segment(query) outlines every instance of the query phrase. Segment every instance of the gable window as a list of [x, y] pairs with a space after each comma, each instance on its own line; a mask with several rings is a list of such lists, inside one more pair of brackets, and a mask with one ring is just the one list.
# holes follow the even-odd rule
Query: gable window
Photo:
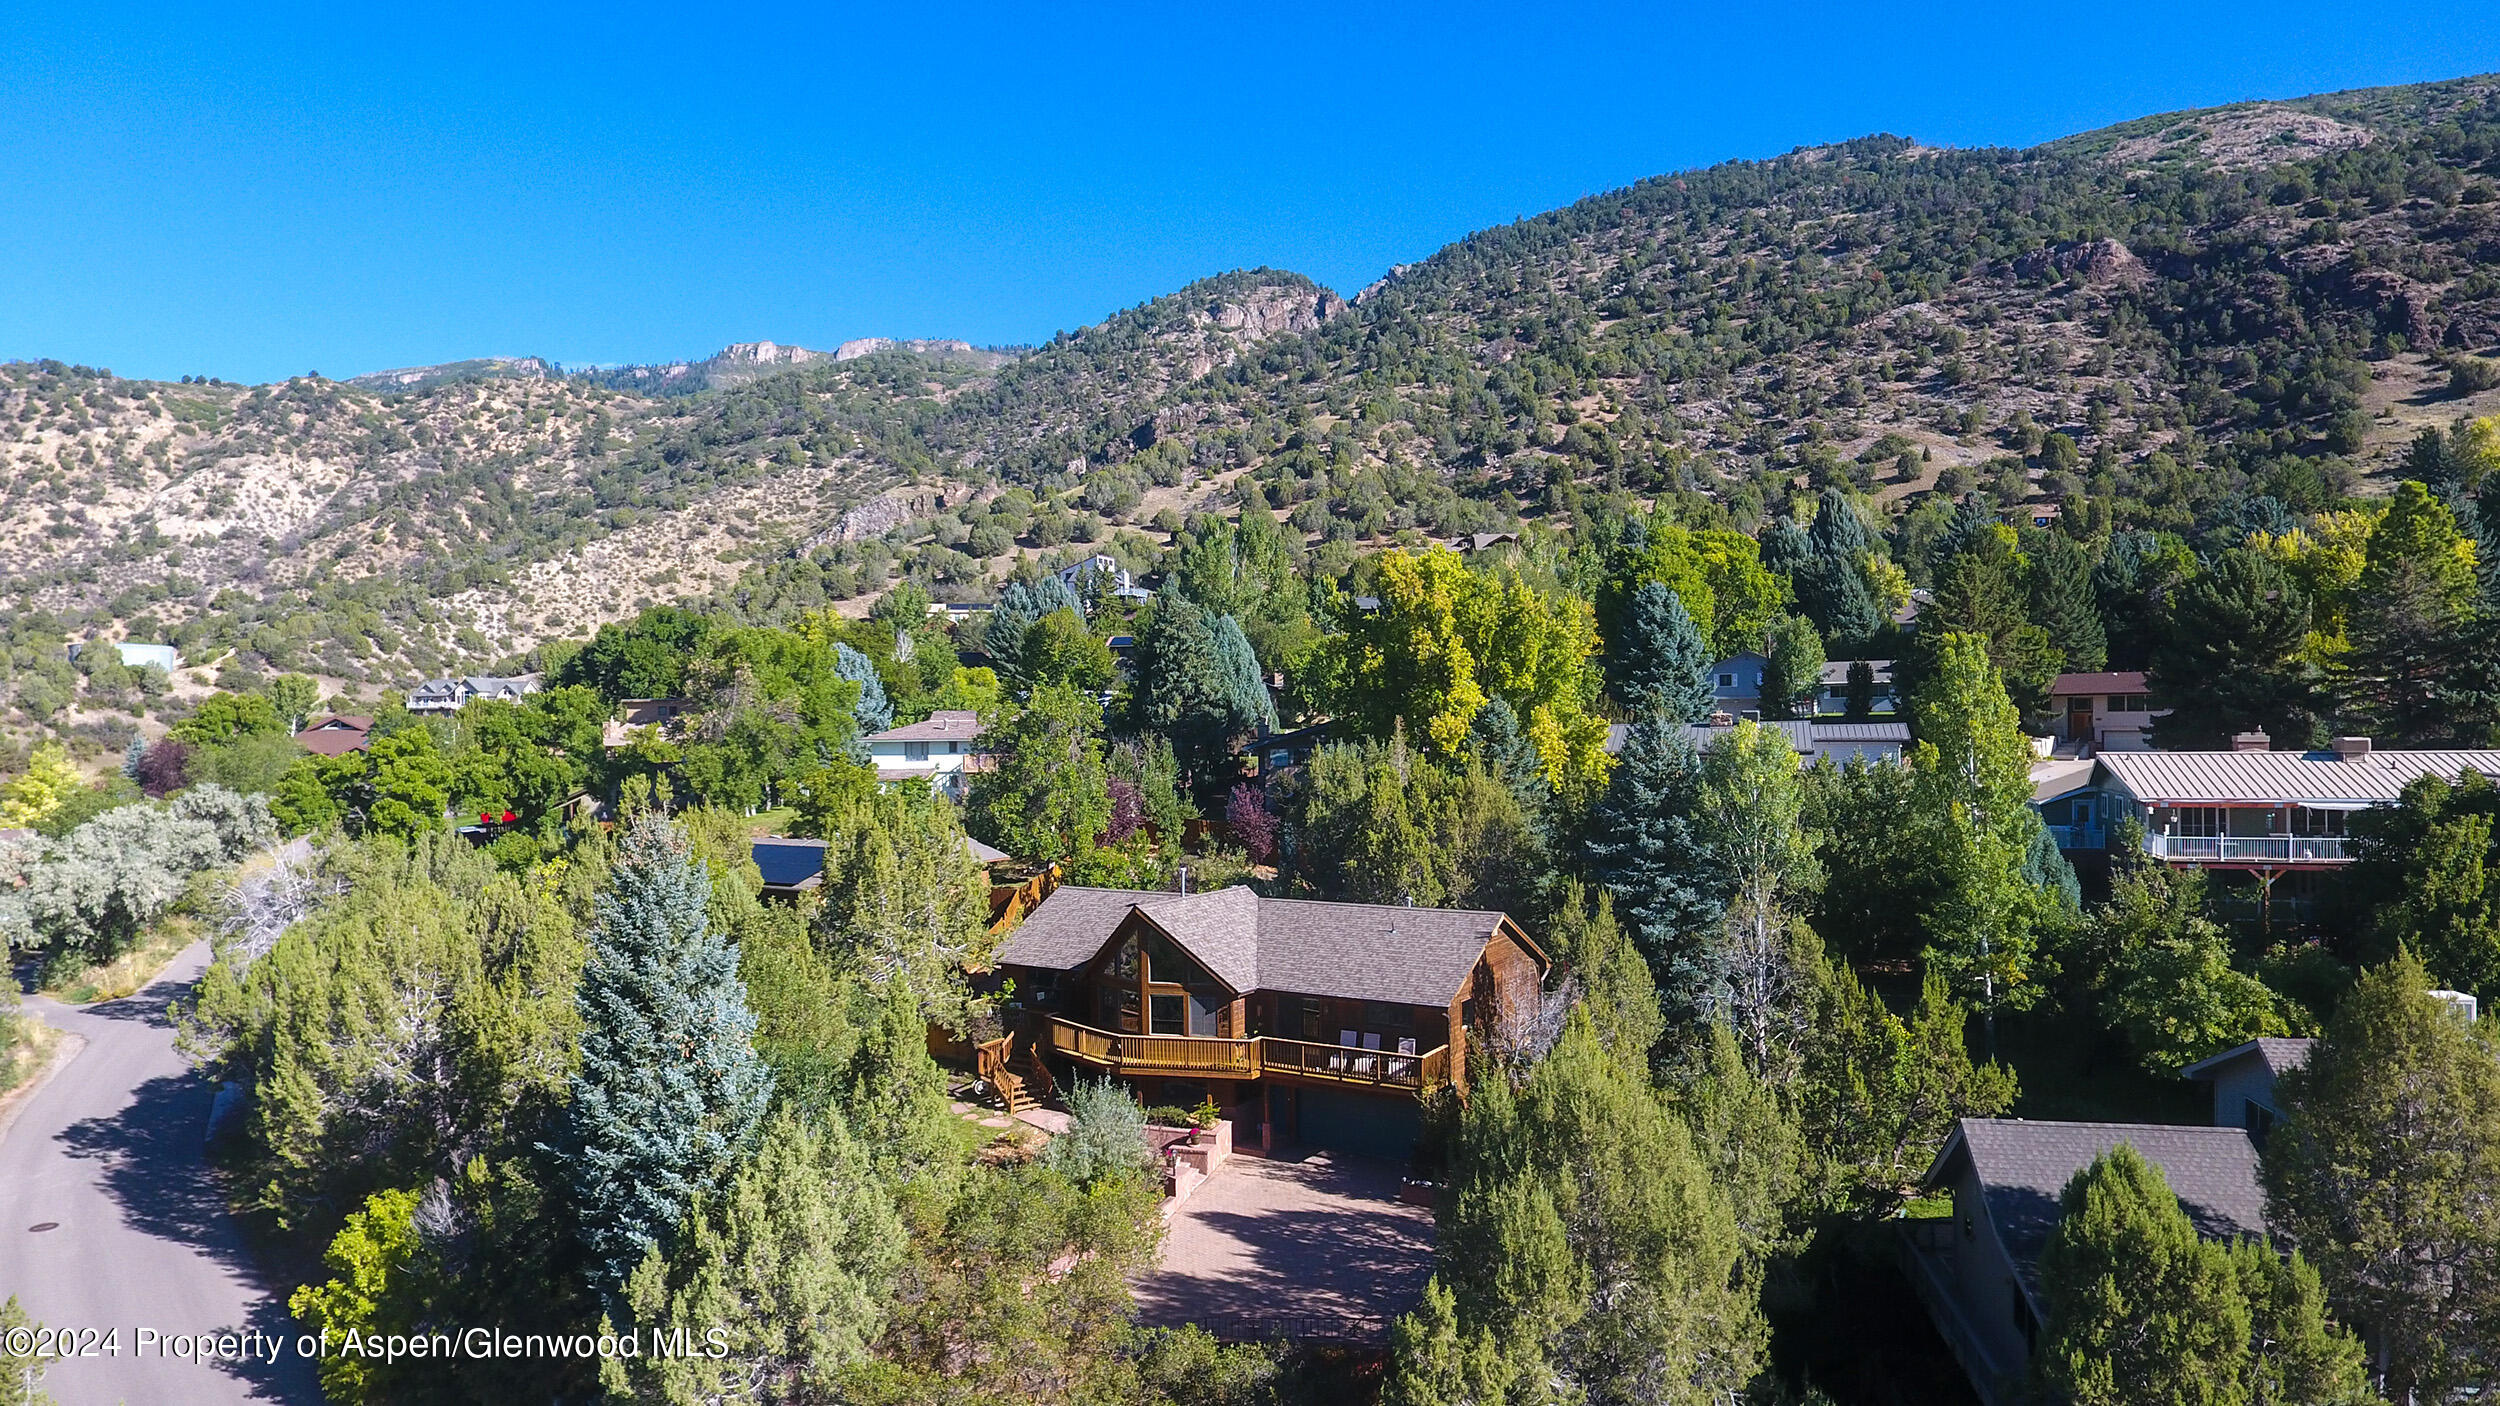
[[1723, 688], [1733, 688], [1736, 682], [1735, 675], [1731, 673], [1721, 673], [1718, 677], [1718, 687]]

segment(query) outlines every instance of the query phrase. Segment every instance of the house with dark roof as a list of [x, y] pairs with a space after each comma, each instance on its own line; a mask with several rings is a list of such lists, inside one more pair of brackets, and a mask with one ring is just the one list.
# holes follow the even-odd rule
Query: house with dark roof
[[2240, 1127], [2260, 1149], [2280, 1113], [2274, 1088], [2280, 1075], [2305, 1066], [2318, 1041], [2307, 1038], [2260, 1037], [2183, 1068], [2181, 1078], [2213, 1085], [2215, 1127]]
[[[763, 879], [762, 893], [767, 898], [790, 899], [821, 888], [827, 840], [775, 835], [753, 840], [750, 853]], [[969, 857], [982, 869], [1009, 858], [1003, 852], [967, 836], [963, 843]]]
[[997, 976], [1013, 983], [1005, 1011], [1011, 1039], [1059, 1080], [1078, 1073], [1119, 1078], [1150, 1103], [1193, 1106], [1210, 1097], [1235, 1120], [1239, 1140], [1269, 1147], [1293, 1143], [1404, 1157], [1420, 1128], [1419, 1098], [1442, 1085], [1464, 1086], [1472, 1043], [1516, 1027], [1537, 1009], [1546, 959], [1508, 916], [1497, 912], [1269, 899], [1244, 886], [1190, 894], [1061, 886], [1009, 934], [995, 959]]
[[2052, 735], [2062, 743], [2095, 751], [2141, 751], [2149, 748], [2152, 723], [2157, 716], [2148, 694], [2144, 671], [2112, 671], [2089, 673], [2061, 673], [2050, 687], [2048, 703]]
[[968, 710], [938, 710], [925, 719], [872, 733], [865, 740], [881, 784], [923, 779], [941, 794], [960, 801], [967, 788], [967, 772], [979, 768], [977, 744], [984, 730], [978, 714]]
[[366, 748], [374, 721], [370, 715], [332, 715], [313, 717], [295, 736], [295, 740], [307, 751], [323, 757], [335, 757]]
[[473, 699], [484, 698], [489, 700], [517, 703], [540, 688], [540, 674], [513, 676], [470, 676], [428, 679], [409, 692], [405, 706], [416, 713], [455, 713]]
[[2123, 1141], [2160, 1168], [2200, 1235], [2213, 1239], [2255, 1238], [2265, 1234], [2257, 1148], [2240, 1127], [1962, 1119], [1924, 1177], [1927, 1188], [1952, 1193], [1951, 1216], [1903, 1220], [1910, 1244], [1906, 1266], [1939, 1331], [1967, 1373], [1983, 1406], [2010, 1406], [2029, 1399], [2024, 1391], [2045, 1318], [2038, 1260], [2061, 1216], [2060, 1195], [2071, 1178]]
[[1892, 717], [1900, 712], [1895, 683], [1895, 662], [1887, 659], [1866, 661], [1832, 660], [1826, 662], [1820, 672], [1816, 708], [1817, 715], [1829, 717], [1846, 716], [1849, 705], [1849, 675], [1859, 662], [1865, 663], [1871, 676], [1872, 688], [1869, 699], [1868, 716]]

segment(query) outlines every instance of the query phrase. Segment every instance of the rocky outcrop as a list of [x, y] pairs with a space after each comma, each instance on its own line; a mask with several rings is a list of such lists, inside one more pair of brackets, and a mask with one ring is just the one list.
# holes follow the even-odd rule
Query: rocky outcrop
[[2016, 258], [2013, 265], [2016, 276], [2027, 280], [2048, 273], [2059, 277], [2080, 276], [2083, 282], [2094, 285], [2139, 283], [2149, 275], [2143, 264], [2125, 244], [2115, 239], [2105, 238], [2030, 251]]

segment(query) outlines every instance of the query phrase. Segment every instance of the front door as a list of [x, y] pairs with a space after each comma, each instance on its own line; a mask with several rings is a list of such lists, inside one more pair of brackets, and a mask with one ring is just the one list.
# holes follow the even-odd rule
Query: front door
[[2092, 697], [2087, 696], [2069, 698], [2067, 738], [2076, 741], [2089, 741], [2092, 736], [2094, 710]]

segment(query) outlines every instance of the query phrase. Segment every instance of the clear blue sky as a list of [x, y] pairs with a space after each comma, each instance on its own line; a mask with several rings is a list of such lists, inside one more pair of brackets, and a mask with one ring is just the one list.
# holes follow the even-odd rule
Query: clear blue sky
[[2024, 144], [2154, 111], [2500, 70], [2500, 4], [1729, 5], [1101, 6], [308, 6], [158, 5], [0, 5], [0, 358], [54, 356], [138, 375], [267, 379], [317, 369], [332, 376], [486, 354], [539, 354], [573, 363], [667, 360], [754, 338], [823, 346], [866, 334], [1034, 342], [1228, 267], [1285, 266], [1347, 291], [1466, 232], [1656, 173], [1882, 130], [1945, 144]]

